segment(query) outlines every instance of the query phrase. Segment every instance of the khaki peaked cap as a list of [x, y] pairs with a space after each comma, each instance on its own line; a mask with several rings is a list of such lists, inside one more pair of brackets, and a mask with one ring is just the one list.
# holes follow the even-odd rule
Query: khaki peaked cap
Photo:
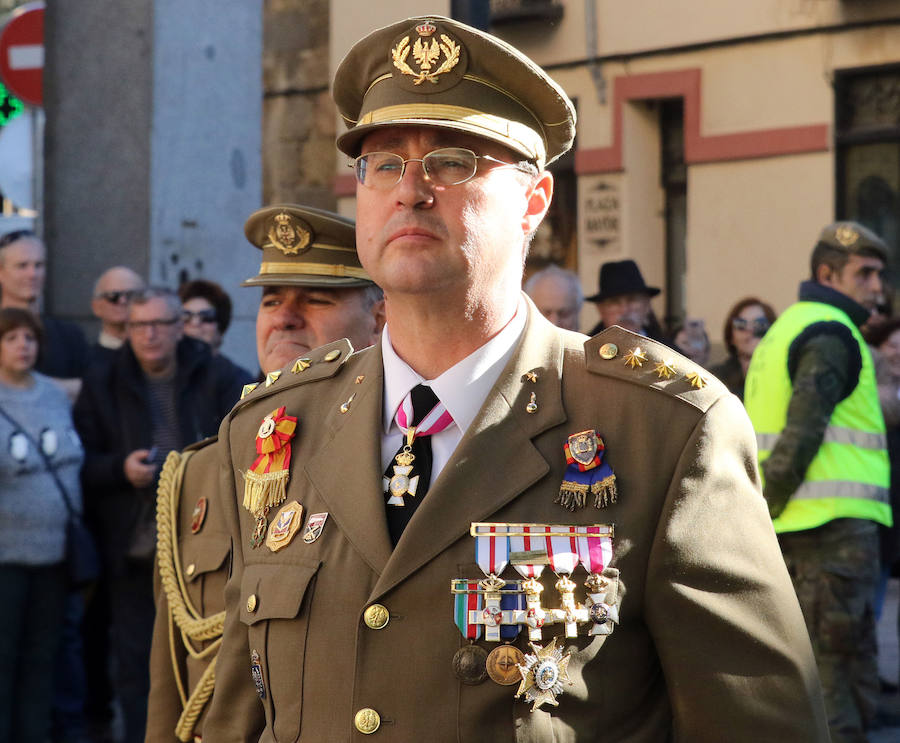
[[880, 257], [883, 262], [888, 263], [889, 248], [882, 238], [870, 229], [854, 221], [839, 221], [828, 225], [823, 228], [818, 238], [818, 242], [851, 254], [874, 253]]
[[288, 204], [265, 207], [256, 211], [246, 220], [244, 231], [248, 241], [262, 250], [263, 258], [259, 274], [243, 282], [243, 286], [271, 286], [292, 285], [336, 288], [373, 286], [373, 282], [361, 265], [356, 251], [355, 222], [334, 213], [309, 207]]
[[363, 136], [380, 127], [409, 125], [432, 126], [465, 132], [503, 144], [542, 167], [570, 149], [575, 135], [575, 108], [565, 92], [533, 61], [501, 39], [440, 15], [410, 18], [372, 32], [354, 45], [337, 68], [332, 95], [349, 130], [337, 138], [338, 149], [352, 157], [358, 155]]

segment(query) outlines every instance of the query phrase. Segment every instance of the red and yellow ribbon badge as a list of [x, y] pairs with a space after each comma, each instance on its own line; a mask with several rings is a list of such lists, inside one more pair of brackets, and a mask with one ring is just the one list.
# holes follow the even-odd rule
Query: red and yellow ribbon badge
[[265, 417], [261, 423], [256, 438], [256, 450], [258, 455], [253, 464], [245, 473], [245, 488], [243, 506], [255, 516], [258, 522], [262, 521], [264, 531], [265, 519], [269, 509], [282, 503], [286, 498], [286, 493], [291, 455], [291, 440], [295, 435], [298, 417], [286, 415], [284, 405]]

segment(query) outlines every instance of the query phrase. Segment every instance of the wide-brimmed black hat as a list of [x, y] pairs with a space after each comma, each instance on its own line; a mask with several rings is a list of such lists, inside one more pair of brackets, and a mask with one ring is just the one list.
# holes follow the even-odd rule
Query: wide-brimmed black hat
[[662, 291], [658, 288], [647, 286], [637, 264], [631, 259], [607, 262], [600, 267], [599, 276], [599, 292], [584, 299], [587, 301], [596, 302], [626, 294], [644, 293], [649, 297], [654, 297]]

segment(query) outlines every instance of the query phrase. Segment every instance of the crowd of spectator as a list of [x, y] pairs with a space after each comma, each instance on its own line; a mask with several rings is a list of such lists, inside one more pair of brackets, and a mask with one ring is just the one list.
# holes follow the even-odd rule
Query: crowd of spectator
[[[149, 689], [148, 661], [154, 620], [153, 561], [156, 542], [155, 492], [161, 466], [168, 453], [214, 434], [252, 375], [219, 353], [233, 313], [229, 295], [215, 282], [199, 279], [184, 283], [177, 292], [148, 285], [135, 271], [123, 266], [110, 267], [96, 281], [90, 308], [101, 324], [96, 342], [90, 346], [79, 328], [42, 313], [46, 250], [34, 232], [18, 231], [0, 237], [0, 440], [8, 443], [0, 452], [0, 581], [12, 608], [0, 621], [0, 661], [18, 673], [4, 675], [0, 704], [0, 738], [45, 743], [51, 724], [55, 741], [112, 740], [113, 702], [119, 704], [125, 742], [143, 740]], [[755, 351], [777, 319], [773, 307], [757, 296], [742, 297], [727, 313], [723, 330], [724, 358], [710, 366], [713, 348], [703, 319], [691, 317], [663, 330], [650, 303], [661, 289], [647, 285], [636, 262], [625, 259], [601, 265], [598, 292], [585, 298], [577, 274], [552, 265], [532, 275], [523, 286], [540, 311], [559, 327], [578, 331], [583, 302], [595, 303], [601, 320], [591, 334], [615, 324], [669, 345], [708, 369], [742, 400]], [[895, 514], [900, 510], [900, 320], [890, 316], [881, 289], [864, 303], [839, 278], [845, 267], [824, 249], [813, 255], [813, 279], [801, 284], [800, 301], [823, 303], [852, 313], [854, 306], [879, 305], [878, 321], [860, 322], [871, 352], [890, 461], [890, 502]], [[265, 287], [258, 326], [259, 355], [273, 369], [294, 358], [299, 337], [276, 320], [301, 288]], [[66, 567], [66, 528], [73, 512], [84, 515], [102, 557], [102, 572], [88, 590], [72, 588]], [[795, 385], [819, 346], [834, 362], [833, 348], [848, 347], [845, 330], [801, 333], [790, 347], [791, 383]], [[900, 563], [898, 528], [881, 524], [881, 553], [872, 607], [880, 611], [888, 578]], [[328, 340], [328, 329], [308, 323], [309, 347]], [[367, 289], [359, 290], [360, 317], [371, 315]], [[373, 342], [382, 323], [376, 321], [371, 333], [365, 323], [366, 343]], [[763, 466], [773, 490], [778, 481], [774, 467]], [[770, 505], [777, 529], [784, 504]], [[829, 401], [828, 416], [850, 393]], [[798, 542], [794, 536], [783, 536], [783, 550]], [[864, 355], [854, 373], [859, 380], [866, 367]], [[815, 629], [810, 627], [817, 655], [823, 663]], [[808, 467], [821, 438], [802, 465]], [[757, 373], [754, 401], [760, 396]]]
[[[0, 740], [46, 743], [51, 732], [54, 741], [113, 740], [114, 702], [120, 711], [119, 731], [129, 743], [143, 740], [149, 682], [148, 660], [155, 610], [152, 579], [155, 544], [155, 491], [160, 468], [168, 452], [212, 435], [253, 375], [217, 353], [231, 318], [231, 300], [215, 282], [198, 280], [185, 284], [179, 293], [148, 285], [135, 271], [121, 265], [108, 269], [96, 280], [90, 308], [101, 324], [95, 344], [89, 344], [79, 327], [42, 312], [46, 249], [36, 234], [22, 229], [0, 237], [0, 439], [8, 444], [0, 451], [0, 582], [12, 604], [0, 623], [0, 662], [5, 670], [0, 705]], [[98, 548], [102, 569], [88, 590], [70, 585], [66, 551], [70, 511], [83, 517]]]

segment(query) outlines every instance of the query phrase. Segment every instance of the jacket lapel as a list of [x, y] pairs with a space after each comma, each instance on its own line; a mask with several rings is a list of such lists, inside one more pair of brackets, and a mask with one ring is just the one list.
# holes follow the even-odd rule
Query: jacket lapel
[[[528, 317], [520, 344], [488, 396], [480, 412], [417, 510], [389, 559], [372, 595], [382, 595], [463, 536], [468, 534], [472, 522], [485, 520], [545, 475], [551, 467], [533, 445], [531, 440], [544, 431], [567, 420], [562, 401], [561, 373], [563, 349], [559, 332], [541, 316], [527, 299]], [[533, 414], [525, 411], [532, 392], [536, 394], [537, 410]], [[533, 383], [526, 375], [531, 371], [537, 376]]]
[[[306, 463], [305, 470], [310, 481], [328, 506], [329, 513], [354, 547], [376, 573], [381, 574], [391, 554], [391, 545], [386, 523], [380, 458], [383, 376], [382, 356], [379, 344], [364, 353], [354, 374], [346, 375], [340, 397], [335, 399], [333, 410], [328, 412], [324, 421], [317, 426], [327, 440]], [[339, 413], [339, 405], [352, 395], [356, 395], [346, 413]], [[356, 375], [365, 375], [360, 385], [355, 384]]]

